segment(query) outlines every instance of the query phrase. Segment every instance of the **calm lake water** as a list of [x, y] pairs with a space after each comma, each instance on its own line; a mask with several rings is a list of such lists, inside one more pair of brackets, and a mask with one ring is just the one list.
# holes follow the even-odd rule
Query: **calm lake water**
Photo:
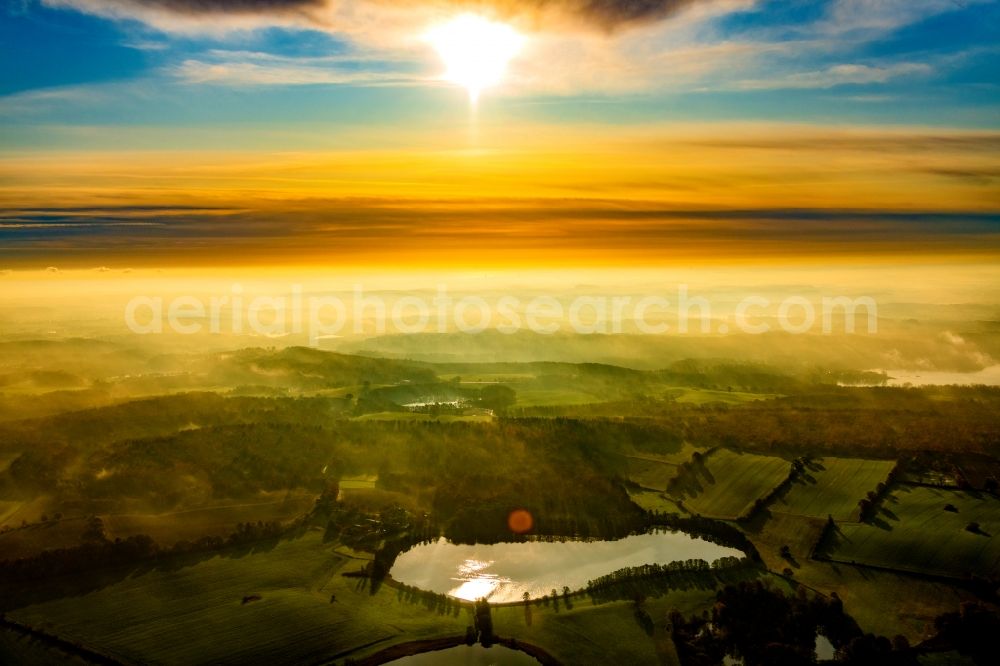
[[[872, 372], [885, 373], [888, 377], [886, 386], [903, 386], [908, 384], [914, 386], [977, 385], [1000, 386], [1000, 363], [975, 372], [928, 371], [908, 370], [892, 370], [876, 369]], [[846, 382], [839, 385], [843, 386], [867, 386], [876, 384]]]
[[443, 650], [422, 653], [401, 658], [387, 663], [411, 666], [536, 666], [540, 663], [534, 658], [525, 653], [502, 646], [495, 645], [487, 649], [478, 644], [471, 646], [463, 645]]
[[889, 386], [901, 386], [908, 383], [914, 386], [934, 386], [958, 384], [963, 385], [980, 384], [994, 386], [1000, 385], [1000, 365], [994, 365], [979, 371], [967, 373], [935, 371], [898, 371], [890, 370], [886, 371], [890, 378], [888, 382]]
[[390, 573], [394, 579], [411, 586], [468, 600], [484, 597], [495, 603], [520, 601], [526, 591], [533, 598], [539, 598], [555, 589], [561, 593], [564, 585], [573, 590], [584, 588], [588, 581], [624, 568], [648, 564], [666, 564], [676, 560], [702, 559], [711, 562], [726, 556], [742, 557], [745, 553], [678, 532], [660, 532], [633, 536], [615, 541], [522, 542], [487, 545], [455, 545], [444, 539], [416, 547], [398, 556]]

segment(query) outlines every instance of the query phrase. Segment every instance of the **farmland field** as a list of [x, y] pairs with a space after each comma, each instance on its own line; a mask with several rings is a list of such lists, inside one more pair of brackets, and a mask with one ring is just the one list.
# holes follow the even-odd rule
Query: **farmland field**
[[[842, 524], [825, 554], [831, 559], [840, 562], [854, 562], [904, 571], [956, 577], [963, 577], [973, 572], [983, 575], [997, 575], [1000, 571], [1000, 501], [990, 495], [919, 486], [896, 485], [882, 503], [873, 524]], [[975, 533], [965, 528], [972, 523], [978, 523], [979, 531]], [[944, 510], [949, 504], [958, 511]]]
[[4, 501], [0, 500], [0, 525], [4, 525], [12, 515], [13, 516], [22, 506], [22, 502], [16, 501]]
[[[495, 611], [494, 625], [500, 635], [518, 635], [528, 642], [556, 645], [560, 648], [553, 651], [565, 664], [593, 662], [595, 656], [607, 650], [604, 640], [611, 635], [621, 647], [620, 656], [622, 663], [656, 663], [657, 657], [654, 641], [649, 640], [633, 617], [627, 605], [622, 602], [595, 607], [588, 601], [578, 597], [572, 609], [562, 608], [558, 613], [540, 609], [531, 608], [531, 626], [527, 626], [523, 608], [518, 606], [500, 607]], [[703, 605], [708, 595], [703, 593], [698, 600]], [[680, 664], [676, 659], [662, 662], [668, 664]]]
[[[324, 545], [315, 532], [302, 538], [277, 544], [273, 549], [242, 556], [217, 556], [187, 567], [143, 573], [91, 593], [30, 606], [8, 614], [13, 620], [34, 626], [44, 623], [49, 633], [95, 647], [128, 661], [147, 663], [296, 663], [326, 661], [365, 645], [383, 642], [406, 632], [413, 639], [427, 634], [463, 633], [468, 622], [463, 609], [459, 615], [427, 612], [397, 600], [397, 592], [385, 585], [374, 595], [338, 573], [358, 567], [350, 559], [334, 552], [334, 545]], [[243, 605], [243, 597], [259, 594], [260, 599]]]
[[12, 629], [0, 627], [0, 664], [29, 664], [33, 666], [87, 666], [94, 663], [45, 643], [37, 638], [25, 635]]
[[401, 412], [378, 412], [365, 414], [355, 418], [359, 421], [425, 421], [429, 422], [434, 421], [443, 423], [460, 422], [473, 422], [482, 423], [491, 421], [492, 417], [487, 414], [445, 414], [433, 415], [428, 413], [407, 411]]
[[85, 528], [85, 518], [71, 518], [58, 521], [50, 521], [43, 523], [35, 523], [0, 534], [0, 549], [6, 557], [11, 559], [30, 556], [42, 550], [71, 547], [79, 543], [81, 535]]
[[702, 465], [694, 467], [678, 491], [688, 511], [710, 517], [734, 519], [746, 513], [756, 500], [766, 495], [786, 478], [790, 470], [790, 462], [781, 458], [751, 454], [742, 454], [726, 449], [718, 449], [707, 456]]
[[[215, 505], [187, 508], [175, 511], [160, 513], [126, 510], [119, 513], [94, 512], [102, 519], [109, 538], [124, 538], [139, 534], [149, 535], [158, 544], [169, 546], [181, 540], [194, 540], [207, 535], [224, 537], [232, 533], [237, 524], [244, 522], [282, 522], [304, 514], [314, 505], [315, 496], [300, 494], [270, 493], [252, 501], [230, 502]], [[81, 535], [86, 528], [87, 515], [82, 514], [43, 522], [33, 522], [26, 526], [0, 534], [0, 547], [8, 558], [26, 557], [43, 550], [72, 547], [79, 544]], [[0, 523], [16, 527], [20, 520], [8, 520], [8, 516], [19, 510], [20, 504], [0, 502]]]
[[646, 511], [669, 513], [675, 513], [679, 511], [677, 504], [662, 493], [648, 490], [637, 490], [629, 492], [629, 497], [631, 501]]
[[516, 407], [558, 406], [588, 404], [601, 402], [601, 398], [591, 394], [569, 388], [561, 389], [550, 389], [534, 388], [522, 389], [518, 388], [517, 393], [517, 400]]
[[534, 380], [536, 375], [529, 373], [498, 372], [494, 373], [476, 373], [465, 375], [450, 373], [438, 373], [442, 381], [453, 381], [457, 379], [463, 384], [511, 383]]
[[677, 465], [647, 458], [634, 456], [628, 456], [629, 478], [643, 488], [661, 491], [665, 490], [670, 480], [677, 475]]
[[885, 481], [896, 462], [892, 461], [842, 458], [824, 458], [807, 464], [806, 473], [793, 483], [791, 489], [774, 500], [769, 508], [773, 511], [803, 516], [822, 518], [832, 515], [837, 521], [849, 521], [858, 513], [857, 503], [870, 491], [874, 490], [879, 483]]
[[356, 476], [347, 476], [340, 479], [339, 484], [340, 489], [374, 489], [378, 479], [377, 475], [358, 475]]
[[677, 465], [691, 460], [693, 454], [697, 451], [704, 453], [706, 449], [693, 446], [687, 443], [681, 443], [674, 451], [668, 451], [664, 449], [658, 450], [654, 453], [643, 451], [638, 451], [628, 456], [631, 458], [649, 460]]
[[[939, 580], [932, 580], [902, 572], [897, 572], [809, 558], [823, 530], [825, 519], [806, 517], [783, 513], [770, 512], [759, 516], [760, 520], [749, 526], [749, 535], [761, 554], [770, 571], [792, 568], [792, 579], [808, 587], [822, 590], [826, 593], [836, 592], [843, 602], [846, 610], [857, 620], [864, 630], [883, 635], [901, 633], [915, 644], [933, 635], [933, 620], [940, 614], [958, 608], [961, 603], [975, 598], [971, 592]], [[784, 546], [789, 549], [790, 557], [784, 557], [780, 551]]]
[[695, 452], [704, 453], [706, 449], [695, 447], [683, 442], [675, 451], [668, 452], [660, 451], [653, 453], [643, 451], [627, 455], [627, 460], [630, 480], [647, 489], [664, 491], [669, 483], [677, 474], [679, 465], [690, 460]]
[[767, 394], [733, 391], [725, 391], [696, 388], [673, 388], [668, 392], [674, 395], [678, 403], [700, 405], [714, 403], [736, 404], [771, 399], [778, 396], [771, 394]]
[[[158, 543], [169, 545], [180, 540], [194, 540], [206, 534], [224, 536], [230, 534], [238, 523], [244, 522], [271, 521], [279, 522], [299, 516], [309, 511], [315, 500], [314, 496], [298, 494], [274, 499], [227, 504], [216, 506], [198, 507], [162, 514], [109, 514], [103, 518], [110, 537], [125, 537], [135, 534], [148, 534]], [[82, 523], [78, 528], [77, 534], [83, 530]]]

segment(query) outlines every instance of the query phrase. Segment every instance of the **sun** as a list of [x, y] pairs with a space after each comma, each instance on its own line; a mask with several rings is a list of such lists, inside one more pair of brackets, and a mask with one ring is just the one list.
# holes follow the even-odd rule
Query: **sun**
[[495, 85], [501, 81], [510, 60], [518, 54], [524, 45], [525, 38], [511, 26], [471, 14], [463, 14], [428, 31], [425, 37], [444, 62], [446, 69], [442, 79], [467, 88], [471, 103], [475, 104], [482, 90]]

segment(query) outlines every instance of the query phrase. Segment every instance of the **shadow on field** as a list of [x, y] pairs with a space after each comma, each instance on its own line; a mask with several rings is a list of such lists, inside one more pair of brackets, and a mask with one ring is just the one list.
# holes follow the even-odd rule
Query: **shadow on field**
[[870, 524], [880, 529], [887, 531], [892, 531], [892, 526], [885, 520], [878, 516], [876, 516], [870, 519]]
[[805, 463], [805, 468], [811, 471], [816, 472], [821, 472], [827, 469], [822, 463], [822, 459], [817, 459], [813, 460], [807, 460]]
[[163, 551], [152, 558], [135, 563], [114, 565], [80, 572], [65, 573], [41, 578], [31, 578], [15, 581], [0, 581], [0, 613], [29, 605], [62, 598], [83, 596], [117, 584], [128, 578], [137, 577], [156, 572], [176, 572], [217, 557], [235, 559], [271, 551], [282, 542], [296, 539], [304, 535], [304, 530], [297, 530], [279, 536], [241, 544], [232, 544], [200, 551], [186, 552]]
[[463, 607], [462, 602], [449, 596], [418, 589], [409, 586], [395, 585], [397, 601], [414, 605], [422, 606], [427, 610], [442, 616], [448, 615], [459, 616]]

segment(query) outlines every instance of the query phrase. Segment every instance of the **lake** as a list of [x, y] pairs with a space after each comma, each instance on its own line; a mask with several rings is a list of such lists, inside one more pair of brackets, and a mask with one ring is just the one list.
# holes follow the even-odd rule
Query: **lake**
[[585, 587], [588, 581], [624, 568], [650, 564], [664, 564], [691, 559], [700, 559], [711, 562], [724, 557], [744, 557], [743, 552], [679, 532], [654, 532], [612, 541], [592, 541], [570, 540], [563, 542], [532, 541], [486, 545], [458, 545], [444, 539], [414, 547], [397, 558], [390, 572], [393, 579], [411, 586], [468, 600], [485, 597], [494, 603], [521, 601], [526, 591], [532, 598], [540, 598], [555, 589], [561, 593], [564, 586], [577, 590]]
[[996, 386], [1000, 385], [1000, 363], [975, 372], [919, 371], [891, 370], [884, 371], [889, 375], [888, 386], [902, 386], [908, 384], [915, 386], [968, 385], [983, 385]]

